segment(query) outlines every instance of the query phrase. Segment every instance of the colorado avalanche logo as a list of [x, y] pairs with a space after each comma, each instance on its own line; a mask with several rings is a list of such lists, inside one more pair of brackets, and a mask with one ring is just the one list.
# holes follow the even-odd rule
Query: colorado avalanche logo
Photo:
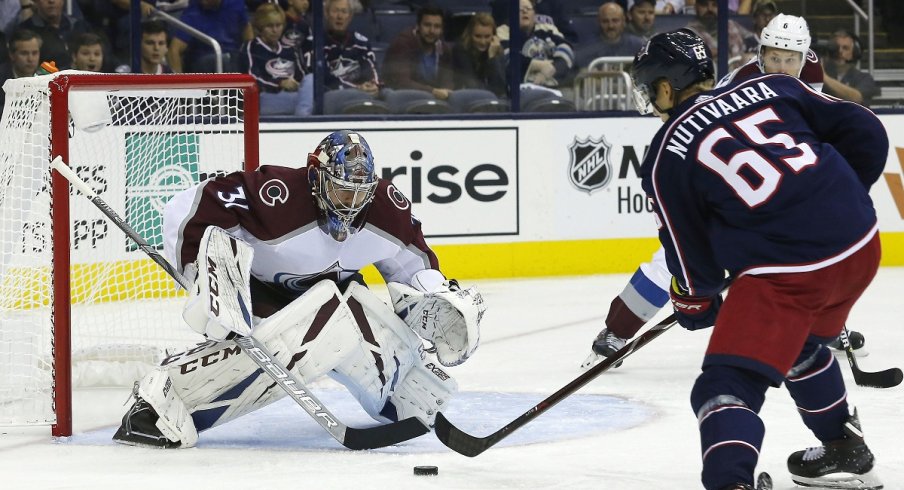
[[285, 183], [278, 179], [271, 179], [262, 185], [259, 191], [259, 196], [262, 202], [268, 206], [275, 207], [277, 203], [286, 203], [289, 196], [289, 191]]
[[390, 200], [398, 209], [403, 210], [408, 209], [410, 203], [406, 197], [392, 184], [387, 185], [387, 194]]
[[590, 194], [595, 191], [606, 187], [611, 180], [613, 169], [610, 161], [611, 145], [602, 136], [598, 141], [588, 137], [584, 140], [576, 139], [569, 148], [570, 154], [569, 179], [575, 187]]

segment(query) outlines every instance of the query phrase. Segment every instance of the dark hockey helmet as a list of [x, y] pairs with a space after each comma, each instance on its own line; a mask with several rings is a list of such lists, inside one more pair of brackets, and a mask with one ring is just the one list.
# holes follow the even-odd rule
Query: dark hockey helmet
[[332, 133], [322, 140], [313, 153], [309, 154], [308, 161], [309, 175], [314, 199], [323, 213], [322, 226], [336, 241], [343, 241], [358, 228], [353, 227], [356, 218], [373, 200], [378, 180], [371, 150], [365, 139], [355, 131], [341, 130]]
[[704, 42], [699, 36], [689, 29], [680, 29], [675, 31], [657, 34], [650, 39], [635, 56], [633, 63], [634, 98], [637, 109], [643, 114], [651, 113], [656, 92], [655, 83], [661, 79], [669, 81], [675, 91], [680, 91], [698, 82], [714, 78], [714, 68], [711, 56]]

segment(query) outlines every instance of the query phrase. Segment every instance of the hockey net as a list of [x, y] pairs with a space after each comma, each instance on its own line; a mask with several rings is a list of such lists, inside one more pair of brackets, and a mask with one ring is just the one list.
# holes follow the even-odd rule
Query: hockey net
[[66, 72], [38, 77], [11, 79], [4, 84], [6, 103], [0, 123], [0, 384], [0, 425], [52, 424], [54, 435], [71, 435], [71, 385], [130, 385], [168, 352], [203, 340], [184, 325], [180, 315], [184, 292], [90, 202], [49, 169], [50, 159], [59, 155], [108, 204], [151, 244], [162, 247], [161, 207], [175, 193], [213, 175], [257, 166], [257, 92], [252, 78], [244, 75], [124, 75]]

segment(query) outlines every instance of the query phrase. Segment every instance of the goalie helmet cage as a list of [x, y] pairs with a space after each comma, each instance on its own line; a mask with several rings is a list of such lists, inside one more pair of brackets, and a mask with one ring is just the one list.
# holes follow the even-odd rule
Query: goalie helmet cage
[[182, 349], [203, 339], [184, 326], [180, 316], [184, 293], [89, 201], [72, 190], [62, 176], [50, 171], [49, 162], [58, 155], [151, 244], [162, 248], [162, 205], [175, 193], [211, 176], [258, 167], [258, 90], [252, 76], [235, 74], [172, 74], [168, 75], [90, 74], [73, 71], [6, 81], [6, 104], [0, 124], [0, 370], [0, 425], [51, 425], [53, 436], [71, 436], [73, 375], [90, 385], [129, 385], [169, 351]]

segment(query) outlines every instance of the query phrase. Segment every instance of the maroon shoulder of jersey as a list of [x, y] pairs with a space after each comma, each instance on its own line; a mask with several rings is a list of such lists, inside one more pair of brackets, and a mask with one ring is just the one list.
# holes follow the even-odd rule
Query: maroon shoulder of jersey
[[317, 220], [318, 214], [316, 205], [312, 197], [306, 168], [299, 169], [279, 166], [261, 166], [258, 170], [233, 173], [207, 182], [203, 190], [204, 195], [192, 220], [202, 221], [204, 225], [214, 225], [229, 229], [237, 224], [261, 240], [270, 240], [284, 236]]
[[438, 268], [438, 262], [435, 255], [426, 243], [421, 228], [421, 223], [412, 215], [412, 203], [390, 180], [380, 179], [373, 200], [367, 213], [366, 220], [367, 225], [375, 227], [393, 236], [405, 245], [413, 245], [428, 254], [433, 268]]
[[815, 52], [809, 49], [800, 75], [800, 79], [810, 85], [819, 84], [824, 83], [824, 72], [817, 56]]

